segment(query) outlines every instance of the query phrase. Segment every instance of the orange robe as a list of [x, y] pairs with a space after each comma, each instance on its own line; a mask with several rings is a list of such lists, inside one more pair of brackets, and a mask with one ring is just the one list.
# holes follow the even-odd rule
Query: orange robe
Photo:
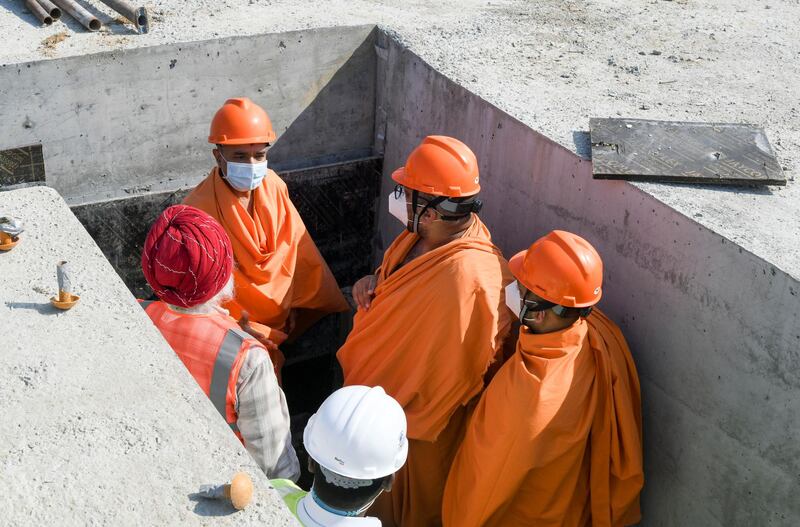
[[[225, 229], [231, 240], [236, 265], [233, 272], [235, 287], [235, 299], [225, 306], [238, 321], [245, 309], [253, 322], [262, 324], [274, 330], [284, 329], [291, 308], [301, 309], [316, 319], [328, 313], [344, 311], [350, 309], [330, 270], [307, 231], [301, 218], [290, 199], [286, 184], [270, 169], [261, 185], [253, 191], [253, 210], [250, 214], [232, 189], [223, 181], [216, 166], [206, 178], [185, 198], [184, 203], [201, 209], [216, 219]], [[268, 336], [278, 343], [285, 336], [275, 330]]]
[[441, 524], [441, 500], [448, 471], [463, 434], [467, 411], [465, 406], [484, 389], [483, 376], [509, 332], [511, 316], [504, 303], [504, 288], [512, 279], [501, 253], [491, 242], [490, 234], [476, 215], [463, 237], [422, 255], [401, 266], [402, 262], [419, 237], [405, 231], [389, 247], [377, 272], [377, 286], [369, 310], [358, 309], [352, 331], [337, 355], [342, 366], [346, 385], [381, 386], [403, 406], [408, 420], [409, 454], [407, 463], [399, 473], [392, 492], [381, 496], [370, 514], [379, 516], [387, 527], [394, 524], [418, 527]]
[[500, 370], [482, 396], [473, 414], [448, 479], [443, 506], [444, 526], [492, 526], [581, 527], [590, 525], [605, 527], [631, 525], [640, 521], [639, 496], [643, 483], [641, 404], [638, 376], [627, 345], [618, 327], [599, 311], [595, 310], [590, 316], [561, 331], [547, 334], [533, 334], [526, 328], [521, 329], [516, 352]]

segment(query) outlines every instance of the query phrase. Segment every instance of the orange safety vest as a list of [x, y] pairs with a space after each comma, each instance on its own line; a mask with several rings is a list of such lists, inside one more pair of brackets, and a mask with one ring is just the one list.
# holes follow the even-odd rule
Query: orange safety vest
[[240, 440], [243, 440], [236, 423], [238, 418], [235, 408], [237, 378], [247, 351], [253, 346], [263, 347], [258, 341], [240, 329], [235, 320], [220, 313], [204, 314], [192, 314], [176, 312], [160, 301], [140, 301], [140, 304], [202, 389], [206, 394]]

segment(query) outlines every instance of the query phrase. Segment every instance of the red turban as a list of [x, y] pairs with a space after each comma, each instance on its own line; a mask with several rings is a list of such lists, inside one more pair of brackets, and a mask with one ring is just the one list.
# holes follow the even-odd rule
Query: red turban
[[208, 301], [225, 286], [231, 275], [233, 263], [231, 243], [222, 226], [205, 212], [190, 206], [174, 205], [165, 210], [152, 226], [146, 238], [142, 255], [142, 267], [146, 280], [159, 298], [170, 304], [183, 307], [191, 307]]

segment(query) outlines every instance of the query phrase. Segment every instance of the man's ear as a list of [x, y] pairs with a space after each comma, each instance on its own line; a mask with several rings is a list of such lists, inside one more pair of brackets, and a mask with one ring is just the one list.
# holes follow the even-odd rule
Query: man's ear
[[222, 161], [222, 156], [220, 151], [218, 148], [214, 148], [213, 150], [212, 148], [212, 154], [219, 165]]
[[383, 483], [382, 486], [382, 490], [386, 492], [390, 492], [394, 483], [395, 479], [395, 474], [390, 475], [392, 476], [386, 478]]
[[525, 315], [525, 320], [532, 322], [539, 323], [543, 323], [546, 315], [546, 311], [530, 311]]
[[307, 466], [310, 473], [315, 474], [316, 472], [316, 462], [312, 459], [314, 458], [309, 457], [308, 460]]
[[429, 208], [425, 210], [425, 211], [420, 217], [420, 221], [425, 220], [425, 223], [429, 223], [435, 221], [437, 218], [437, 214], [435, 210], [431, 208]]

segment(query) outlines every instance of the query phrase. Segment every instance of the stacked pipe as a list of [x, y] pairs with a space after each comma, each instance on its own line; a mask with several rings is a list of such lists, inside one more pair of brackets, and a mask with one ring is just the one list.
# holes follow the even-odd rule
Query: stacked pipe
[[147, 33], [149, 30], [149, 18], [146, 9], [143, 7], [135, 7], [122, 0], [100, 0], [104, 3], [132, 22], [136, 28], [138, 33]]
[[85, 27], [91, 31], [97, 31], [100, 29], [101, 25], [100, 21], [84, 8], [75, 2], [75, 0], [53, 0], [55, 4], [61, 8]]
[[48, 0], [26, 0], [26, 5], [31, 12], [44, 24], [49, 26], [56, 20], [60, 18], [61, 14], [61, 10], [51, 2]]
[[[74, 0], [37, 0], [25, 0], [26, 6], [43, 24], [50, 25], [61, 16], [61, 8], [69, 14], [90, 31], [98, 31], [102, 25], [98, 19]], [[139, 34], [149, 32], [149, 17], [144, 7], [135, 7], [123, 0], [100, 0], [133, 23]]]

